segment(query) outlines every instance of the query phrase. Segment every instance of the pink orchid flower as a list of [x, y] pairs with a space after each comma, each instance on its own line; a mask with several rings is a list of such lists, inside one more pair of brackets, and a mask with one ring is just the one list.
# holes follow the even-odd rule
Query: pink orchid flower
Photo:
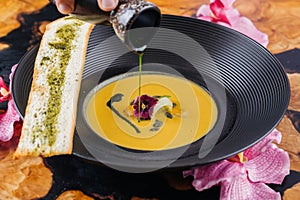
[[[3, 102], [8, 100], [7, 109], [6, 111], [0, 114], [0, 141], [6, 142], [10, 140], [13, 136], [15, 130], [20, 131], [18, 127], [16, 130], [15, 123], [20, 121], [20, 117], [18, 113], [15, 108], [14, 103], [12, 99], [11, 94], [8, 87], [6, 85], [1, 76], [0, 79], [0, 102]], [[10, 76], [10, 82], [12, 81], [12, 77], [17, 65], [13, 65]], [[16, 125], [16, 126], [20, 127], [18, 126], [20, 125]]]
[[236, 0], [211, 0], [209, 5], [202, 5], [198, 10], [196, 15], [198, 19], [200, 19], [216, 23], [224, 26], [229, 27], [246, 35], [255, 40], [261, 44], [265, 47], [268, 45], [268, 38], [267, 34], [260, 32], [251, 21], [251, 20], [244, 16], [241, 16], [237, 9], [233, 8], [233, 4]]
[[281, 133], [274, 129], [268, 136], [252, 147], [243, 152], [243, 154], [239, 154], [239, 160], [237, 156], [232, 158], [214, 163], [209, 165], [197, 167], [183, 172], [184, 177], [191, 175], [195, 178], [192, 183], [196, 190], [202, 191], [216, 185], [221, 185], [221, 190], [220, 199], [233, 200], [273, 199], [281, 199], [280, 193], [276, 192], [266, 185], [271, 183], [276, 184], [281, 184], [285, 176], [289, 174], [290, 164], [288, 153], [277, 147], [272, 141], [280, 144], [281, 138]]

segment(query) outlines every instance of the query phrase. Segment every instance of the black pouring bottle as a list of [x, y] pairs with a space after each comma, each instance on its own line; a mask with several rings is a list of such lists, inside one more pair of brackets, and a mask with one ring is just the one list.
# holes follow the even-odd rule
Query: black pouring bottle
[[[74, 11], [70, 15], [82, 20], [85, 21], [96, 24], [104, 24], [108, 22], [111, 24], [116, 34], [122, 42], [126, 44], [129, 49], [138, 53], [144, 51], [149, 41], [151, 40], [160, 24], [161, 18], [161, 13], [158, 7], [154, 4], [150, 2], [143, 0], [119, 0], [119, 4], [113, 11], [107, 12], [101, 10], [98, 5], [97, 0], [75, 0]], [[50, 0], [51, 2], [55, 4], [55, 0]]]

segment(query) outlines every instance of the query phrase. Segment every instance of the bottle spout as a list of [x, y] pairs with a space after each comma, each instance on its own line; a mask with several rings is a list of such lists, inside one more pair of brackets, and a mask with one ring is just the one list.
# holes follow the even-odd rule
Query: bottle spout
[[129, 49], [136, 52], [140, 52], [144, 51], [148, 44], [151, 40], [155, 34], [160, 24], [161, 20], [161, 13], [159, 8], [153, 3], [142, 0], [131, 0], [126, 3], [120, 5], [116, 11], [111, 13], [110, 20], [116, 33], [121, 40], [126, 44]]
[[127, 32], [125, 34], [125, 44], [134, 51], [140, 52], [144, 51], [148, 44], [154, 36], [157, 30], [157, 27], [159, 27], [161, 20], [161, 15], [160, 11], [157, 7], [152, 4], [151, 6], [147, 7], [146, 7], [134, 18], [129, 27]]

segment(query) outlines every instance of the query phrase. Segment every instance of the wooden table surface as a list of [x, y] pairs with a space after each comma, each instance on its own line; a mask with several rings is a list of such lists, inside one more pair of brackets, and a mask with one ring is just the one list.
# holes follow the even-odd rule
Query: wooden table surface
[[[8, 75], [10, 72], [10, 67], [17, 62], [25, 52], [39, 41], [43, 33], [45, 25], [56, 18], [60, 16], [55, 9], [55, 7], [49, 4], [48, 0], [31, 1], [15, 0], [0, 0], [0, 73], [8, 83]], [[234, 5], [239, 10], [241, 14], [251, 19], [259, 30], [269, 35], [269, 44], [267, 48], [274, 54], [279, 54], [293, 49], [290, 55], [297, 51], [295, 49], [300, 47], [300, 0], [237, 0]], [[65, 180], [57, 178], [55, 169], [50, 170], [44, 164], [42, 158], [30, 159], [15, 161], [11, 159], [11, 154], [12, 150], [8, 148], [0, 142], [0, 199], [6, 199], [13, 196], [17, 199], [29, 199], [42, 197], [46, 195], [46, 199], [52, 199], [60, 194], [47, 195], [49, 191], [52, 184]], [[293, 60], [293, 67], [290, 60], [286, 60], [285, 66], [291, 85], [291, 98], [288, 110], [277, 128], [284, 135], [280, 147], [289, 153], [291, 161], [291, 174], [288, 180], [293, 180], [288, 187], [283, 190], [283, 199], [300, 199], [300, 84], [300, 59], [298, 56], [298, 60]], [[198, 8], [203, 4], [208, 4], [209, 0], [151, 0], [159, 6], [163, 13], [188, 16], [194, 16]], [[64, 193], [65, 197], [70, 197], [78, 195], [83, 199], [90, 199], [91, 197], [101, 199], [115, 199], [115, 195], [107, 191], [101, 194], [85, 192], [80, 194], [81, 187], [80, 180], [77, 180], [77, 186], [68, 187], [74, 191]], [[171, 175], [165, 176], [170, 186], [177, 190], [183, 190], [190, 189], [186, 180], [179, 180]], [[139, 195], [134, 195], [125, 199], [140, 199]], [[155, 193], [148, 198], [156, 199], [159, 198]], [[50, 192], [53, 193], [59, 191], [52, 188]], [[50, 165], [56, 160], [49, 160]], [[299, 180], [293, 179], [298, 176]], [[79, 161], [80, 165], [84, 165]]]

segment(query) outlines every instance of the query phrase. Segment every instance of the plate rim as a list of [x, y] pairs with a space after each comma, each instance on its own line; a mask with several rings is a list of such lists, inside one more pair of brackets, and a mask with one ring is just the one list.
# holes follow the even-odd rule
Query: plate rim
[[[284, 117], [285, 113], [283, 112], [282, 116], [276, 121], [271, 129], [261, 136], [261, 138], [253, 143], [247, 145], [243, 148], [239, 150], [239, 152], [243, 151], [257, 143], [267, 135], [279, 124], [283, 117]], [[19, 62], [19, 65], [25, 59], [28, 54], [32, 54], [32, 52], [37, 51], [38, 47], [38, 45], [37, 45], [33, 47], [28, 51], [22, 57]], [[194, 162], [196, 163], [191, 163], [184, 166], [183, 165], [169, 166], [170, 168], [187, 167], [198, 165], [199, 162]], [[17, 102], [15, 98], [14, 91], [13, 89], [16, 81], [13, 77], [11, 86], [12, 96], [14, 102]], [[73, 154], [87, 160], [91, 161], [95, 161], [96, 160], [90, 159], [84, 155], [80, 155], [80, 153], [75, 151], [75, 153], [73, 148]], [[232, 32], [237, 32], [229, 28], [216, 24], [203, 21], [205, 23], [218, 27], [222, 27], [222, 29], [226, 29], [231, 31]], [[186, 17], [177, 16], [171, 15], [164, 15], [170, 17], [181, 18], [198, 21], [198, 19], [194, 19]], [[15, 103], [16, 105], [17, 110], [19, 114], [22, 118], [23, 120], [23, 116], [17, 103]], [[238, 152], [232, 152], [232, 154], [230, 155], [223, 155], [222, 159], [224, 159], [236, 154]], [[214, 162], [220, 160], [220, 157], [219, 157], [214, 160], [212, 159], [211, 158], [209, 163]], [[266, 49], [265, 48], [265, 52], [271, 54], [274, 59], [278, 59]], [[19, 69], [19, 67], [17, 67], [16, 71], [13, 73], [18, 73]], [[288, 107], [289, 101], [287, 101], [287, 105], [285, 107], [285, 111]], [[261, 46], [260, 44], [250, 38], [251, 40]], [[289, 82], [287, 80], [288, 88], [290, 88]], [[288, 95], [290, 99], [290, 89], [287, 94], [289, 94]], [[74, 139], [75, 141], [75, 138], [76, 132], [75, 130]], [[238, 33], [242, 35], [244, 34]], [[281, 66], [283, 69], [282, 65]]]

